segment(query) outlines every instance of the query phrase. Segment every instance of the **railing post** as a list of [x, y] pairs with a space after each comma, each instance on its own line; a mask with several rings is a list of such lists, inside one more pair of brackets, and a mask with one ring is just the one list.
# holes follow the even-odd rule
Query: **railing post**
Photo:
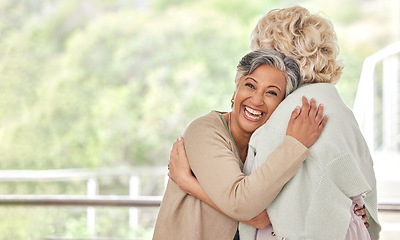
[[399, 92], [399, 59], [398, 55], [393, 55], [384, 59], [383, 60], [382, 82], [383, 88], [383, 100], [382, 105], [383, 119], [382, 130], [383, 128], [382, 137], [382, 148], [386, 151], [397, 151], [399, 143], [399, 126], [398, 128], [399, 120]]
[[[138, 198], [139, 194], [139, 190], [140, 184], [139, 176], [131, 176], [129, 180], [129, 194], [130, 198]], [[129, 209], [129, 225], [131, 229], [134, 229], [138, 227], [138, 219], [139, 217], [138, 208], [132, 207], [130, 208]]]
[[[96, 235], [95, 234], [96, 216], [96, 211], [95, 207], [87, 207], [87, 225], [88, 233], [92, 236]], [[92, 196], [96, 196], [98, 192], [98, 184], [96, 179], [94, 178], [89, 178], [87, 181], [87, 194], [89, 197]]]
[[354, 104], [353, 111], [356, 118], [360, 127], [360, 129], [364, 136], [368, 146], [371, 151], [375, 151], [375, 134], [374, 130], [375, 120], [374, 122], [375, 100], [374, 98], [375, 94], [374, 77], [376, 63], [375, 59], [371, 55], [365, 59], [362, 70], [357, 92]]

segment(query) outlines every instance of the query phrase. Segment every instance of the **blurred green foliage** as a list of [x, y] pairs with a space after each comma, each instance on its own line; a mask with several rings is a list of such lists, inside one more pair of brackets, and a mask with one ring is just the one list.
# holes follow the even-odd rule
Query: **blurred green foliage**
[[[175, 138], [192, 119], [213, 109], [224, 111], [229, 110], [229, 100], [234, 88], [233, 80], [237, 61], [248, 51], [248, 36], [258, 18], [270, 9], [293, 5], [292, 1], [265, 1], [253, 0], [244, 2], [237, 0], [168, 1], [164, 0], [143, 1], [75, 0], [22, 1], [3, 0], [0, 9], [0, 89], [1, 93], [0, 104], [0, 169], [11, 169], [93, 168], [113, 166], [166, 165], [171, 145]], [[339, 41], [347, 67], [338, 87], [346, 103], [351, 106], [354, 98], [363, 59], [376, 49], [373, 43], [361, 45], [355, 48]], [[328, 6], [318, 5], [329, 19], [337, 19], [338, 27], [355, 22], [363, 16], [362, 1], [350, 1], [351, 8], [337, 10], [336, 4]], [[304, 1], [305, 6], [311, 2]]]
[[1, 206], [0, 211], [1, 216], [0, 223], [2, 230], [0, 233], [0, 239], [5, 240], [28, 240], [51, 239], [89, 239], [94, 236], [103, 236], [113, 239], [151, 239], [152, 233], [152, 227], [154, 224], [154, 217], [157, 213], [157, 208], [146, 208], [140, 211], [139, 217], [143, 220], [136, 228], [129, 228], [129, 213], [126, 208], [110, 207], [96, 208], [96, 226], [102, 227], [95, 227], [93, 233], [87, 228], [86, 208], [78, 207], [73, 208], [63, 207], [7, 207]]
[[[174, 139], [192, 118], [211, 109], [228, 107], [236, 63], [239, 58], [246, 50], [245, 27], [236, 20], [212, 11], [190, 6], [169, 8], [162, 12], [135, 9], [135, 7], [99, 5], [97, 1], [75, 1], [66, 3], [61, 1], [48, 13], [22, 12], [24, 20], [19, 27], [2, 29], [8, 37], [2, 39], [0, 48], [4, 49], [1, 72], [2, 78], [1, 89], [4, 94], [0, 101], [1, 117], [0, 137], [2, 141], [0, 148], [2, 169], [88, 168], [121, 165], [165, 164], [170, 146]], [[235, 31], [220, 31], [228, 26]]]

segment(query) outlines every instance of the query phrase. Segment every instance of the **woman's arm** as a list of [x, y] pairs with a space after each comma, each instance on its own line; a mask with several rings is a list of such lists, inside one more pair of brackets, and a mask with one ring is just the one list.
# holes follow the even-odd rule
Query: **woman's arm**
[[[241, 162], [236, 153], [236, 148], [224, 131], [226, 131], [220, 123], [220, 119], [212, 114], [205, 116], [191, 122], [184, 132], [185, 142], [185, 150], [192, 170], [200, 184], [211, 200], [227, 215], [234, 219], [245, 221], [252, 219], [266, 209], [287, 182], [292, 178], [303, 162], [310, 154], [309, 150], [300, 142], [296, 138], [300, 139], [310, 146], [315, 139], [315, 131], [320, 134], [327, 120], [320, 119], [323, 110], [317, 112], [315, 104], [308, 105], [308, 100], [304, 98], [304, 106], [296, 108], [290, 119], [290, 125], [296, 124], [293, 128], [293, 135], [284, 137], [282, 143], [267, 157], [265, 162], [255, 172], [248, 176], [243, 175], [240, 166]], [[295, 131], [298, 127], [302, 131]]]
[[[224, 213], [232, 218], [245, 221], [253, 218], [262, 212], [273, 200], [284, 186], [293, 176], [310, 153], [306, 147], [296, 139], [309, 140], [307, 136], [315, 139], [314, 131], [321, 132], [327, 119], [321, 121], [322, 110], [317, 112], [315, 104], [309, 105], [307, 99], [303, 98], [303, 108], [297, 107], [294, 111], [289, 124], [296, 124], [293, 128], [293, 135], [285, 137], [280, 145], [267, 157], [265, 163], [249, 176], [245, 176], [241, 171], [240, 160], [236, 154], [236, 148], [230, 141], [229, 136], [224, 136], [226, 130], [220, 124], [220, 119], [211, 114], [191, 122], [185, 131], [185, 150], [192, 170], [200, 184], [209, 197]], [[300, 127], [301, 131], [296, 132], [296, 128]]]
[[[169, 171], [168, 175], [183, 191], [204, 202], [216, 210], [226, 215], [209, 197], [203, 189], [197, 180], [193, 175], [190, 169], [189, 163], [186, 154], [184, 150], [184, 144], [183, 140], [181, 136], [179, 136], [176, 142], [175, 142], [171, 151], [169, 164], [168, 165]], [[253, 218], [247, 221], [241, 221], [248, 225], [252, 226], [256, 228], [264, 228], [271, 224], [266, 210], [263, 210], [260, 214]], [[238, 221], [240, 220], [234, 219]]]
[[[184, 148], [184, 143], [183, 139], [180, 135], [177, 140], [173, 145], [170, 156], [170, 160], [168, 165], [169, 171], [168, 175], [183, 191], [204, 202], [216, 210], [224, 214], [218, 206], [211, 200], [192, 173], [190, 167]], [[258, 215], [252, 219], [247, 221], [240, 221], [246, 224], [260, 229], [267, 227], [271, 223], [266, 210], [264, 210]], [[366, 210], [364, 204], [363, 206], [355, 205], [353, 210], [356, 215], [361, 217], [364, 223], [367, 228], [369, 227], [368, 218], [366, 214]], [[234, 219], [238, 221], [240, 220]]]

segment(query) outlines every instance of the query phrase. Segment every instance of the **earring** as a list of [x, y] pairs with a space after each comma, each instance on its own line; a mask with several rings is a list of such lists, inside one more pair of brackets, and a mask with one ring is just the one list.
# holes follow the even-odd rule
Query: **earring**
[[234, 103], [234, 99], [232, 97], [231, 101], [232, 105]]

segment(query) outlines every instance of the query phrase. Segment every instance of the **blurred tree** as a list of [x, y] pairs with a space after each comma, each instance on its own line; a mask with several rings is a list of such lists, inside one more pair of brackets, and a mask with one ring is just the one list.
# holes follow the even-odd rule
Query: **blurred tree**
[[[2, 95], [0, 102], [0, 137], [3, 142], [0, 146], [1, 168], [31, 168], [35, 169], [108, 166], [115, 165], [166, 164], [171, 143], [191, 119], [212, 109], [229, 110], [229, 99], [234, 87], [233, 80], [237, 60], [248, 51], [248, 35], [259, 16], [273, 8], [283, 7], [292, 1], [249, 1], [244, 4], [240, 1], [206, 0], [189, 2], [160, 0], [144, 1], [75, 0], [71, 1], [18, 1], [4, 0], [0, 10], [0, 28], [2, 36], [0, 40], [0, 73], [2, 77], [0, 88]], [[352, 105], [361, 68], [362, 59], [377, 48], [371, 44], [351, 45], [339, 35], [343, 57], [347, 66], [338, 87], [347, 104]], [[358, 17], [366, 17], [362, 11], [363, 2], [356, 0], [350, 3], [354, 8], [338, 11], [334, 4], [321, 13], [332, 19], [336, 29], [357, 22]], [[323, 6], [314, 4], [310, 11]]]
[[[54, 17], [59, 19], [57, 25], [51, 16], [39, 25], [28, 28], [27, 33], [15, 32], [15, 37], [22, 40], [7, 42], [9, 59], [2, 74], [18, 75], [3, 82], [11, 97], [1, 107], [8, 110], [10, 103], [15, 106], [19, 103], [25, 109], [13, 108], [14, 116], [10, 112], [3, 116], [4, 125], [0, 132], [3, 143], [0, 147], [3, 168], [31, 168], [35, 169], [108, 166], [112, 165], [165, 164], [171, 143], [191, 119], [212, 109], [229, 110], [229, 101], [234, 85], [235, 66], [246, 48], [245, 29], [240, 22], [214, 12], [197, 7], [174, 8], [155, 14], [150, 11], [137, 11], [133, 9], [114, 11], [91, 18], [82, 17], [74, 21], [75, 28], [58, 40], [55, 34], [83, 9], [78, 1], [62, 8]], [[29, 58], [23, 57], [27, 52], [31, 53]], [[221, 29], [234, 29], [234, 31], [221, 31]], [[214, 24], [204, 25], [206, 21]]]
[[[4, 0], [0, 8], [0, 73], [2, 77], [0, 88], [2, 95], [0, 99], [0, 145], [1, 169], [25, 168], [34, 169], [94, 167], [152, 164], [166, 164], [170, 147], [175, 138], [194, 117], [212, 110], [229, 110], [229, 100], [234, 88], [235, 67], [240, 57], [248, 51], [248, 36], [253, 26], [260, 16], [273, 8], [286, 7], [291, 1], [264, 1], [252, 0], [243, 4], [240, 0], [228, 1], [219, 0], [177, 1], [154, 0], [150, 1], [103, 0], [43, 1], [20, 1]], [[320, 12], [333, 21], [339, 40], [346, 67], [338, 87], [346, 103], [351, 106], [355, 95], [363, 58], [373, 52], [377, 47], [367, 42], [357, 46], [348, 42], [351, 38], [343, 28], [349, 24], [357, 23], [359, 17], [367, 17], [363, 12], [363, 2], [356, 0], [350, 4], [356, 7], [338, 11], [334, 4], [327, 8], [321, 5], [312, 5], [311, 11], [316, 13], [315, 8], [326, 9]]]

